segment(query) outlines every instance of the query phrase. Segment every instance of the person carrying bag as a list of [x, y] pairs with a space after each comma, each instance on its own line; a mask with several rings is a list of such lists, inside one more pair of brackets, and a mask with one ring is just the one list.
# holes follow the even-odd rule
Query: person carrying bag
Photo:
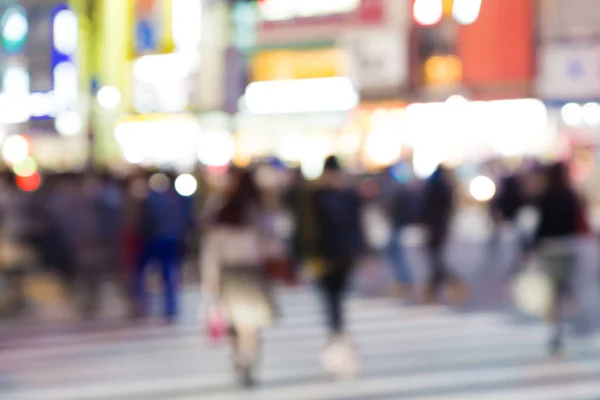
[[535, 246], [541, 263], [550, 283], [552, 296], [547, 316], [553, 328], [549, 347], [552, 354], [560, 352], [563, 346], [564, 336], [563, 326], [564, 318], [563, 310], [567, 301], [573, 298], [573, 280], [575, 273], [575, 252], [574, 239], [584, 231], [589, 229], [585, 215], [585, 210], [582, 205], [570, 182], [567, 168], [561, 163], [555, 163], [546, 170], [546, 187], [537, 202], [540, 218], [539, 224], [535, 236]]
[[259, 216], [261, 209], [260, 196], [250, 171], [232, 170], [230, 178], [229, 186], [215, 213], [211, 226], [204, 237], [200, 269], [204, 293], [211, 298], [207, 318], [209, 335], [217, 338], [223, 334], [222, 325], [226, 322], [231, 339], [234, 367], [242, 384], [246, 386], [254, 385], [254, 370], [259, 358], [260, 348], [260, 330], [273, 322], [275, 314], [273, 297], [265, 266], [263, 244], [261, 240]]

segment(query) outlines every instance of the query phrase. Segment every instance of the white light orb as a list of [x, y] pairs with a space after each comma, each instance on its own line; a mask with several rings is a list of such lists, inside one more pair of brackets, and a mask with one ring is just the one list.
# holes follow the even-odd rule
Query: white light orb
[[323, 174], [324, 166], [325, 159], [322, 157], [308, 155], [302, 160], [301, 167], [301, 171], [304, 177], [309, 180], [314, 180], [319, 178]]
[[10, 8], [6, 13], [4, 17], [2, 33], [3, 38], [7, 41], [12, 42], [19, 42], [25, 39], [29, 29], [27, 17], [24, 15], [23, 11], [19, 8]]
[[17, 176], [25, 178], [30, 177], [37, 173], [38, 167], [37, 161], [28, 155], [22, 162], [13, 165], [13, 171]]
[[443, 16], [443, 0], [415, 0], [413, 6], [413, 17], [416, 23], [420, 25], [427, 26], [436, 24], [440, 22]]
[[59, 52], [66, 55], [74, 55], [77, 50], [78, 40], [78, 20], [76, 14], [71, 10], [65, 9], [58, 12], [54, 18], [53, 25], [54, 47]]
[[215, 131], [213, 132], [205, 132], [198, 146], [197, 153], [198, 159], [203, 165], [214, 167], [222, 167], [228, 165], [235, 155], [235, 139], [231, 133], [222, 131]]
[[365, 152], [370, 161], [380, 166], [387, 166], [397, 161], [401, 157], [402, 149], [402, 144], [400, 135], [395, 132], [381, 131], [374, 131], [367, 138], [365, 146]]
[[5, 71], [3, 77], [3, 88], [4, 92], [12, 96], [28, 96], [30, 89], [30, 74], [26, 67], [22, 65], [10, 65]]
[[55, 127], [58, 133], [63, 136], [75, 136], [81, 133], [83, 126], [83, 121], [81, 117], [77, 112], [73, 111], [65, 111], [57, 116], [55, 120]]
[[577, 125], [581, 123], [583, 116], [583, 112], [582, 108], [579, 104], [573, 103], [568, 103], [563, 106], [561, 110], [561, 116], [565, 124], [571, 126]]
[[192, 196], [196, 191], [198, 187], [198, 183], [194, 176], [190, 174], [182, 174], [176, 178], [174, 185], [175, 185], [175, 190], [181, 195], [187, 197]]
[[591, 125], [596, 125], [600, 124], [600, 104], [592, 102], [584, 105], [582, 109], [582, 114], [583, 120], [586, 124]]
[[485, 176], [478, 176], [471, 181], [470, 186], [470, 193], [474, 199], [481, 202], [485, 202], [491, 200], [494, 196], [496, 192], [496, 187], [493, 181], [489, 178]]
[[478, 18], [481, 10], [482, 0], [453, 0], [453, 8], [452, 10], [453, 18], [458, 24], [463, 25], [469, 25], [474, 23]]
[[128, 163], [133, 164], [139, 164], [143, 162], [145, 158], [145, 154], [144, 153], [139, 147], [140, 146], [130, 146], [123, 150], [123, 156]]
[[5, 161], [10, 164], [17, 164], [22, 162], [27, 159], [30, 151], [30, 146], [28, 140], [22, 136], [18, 135], [13, 135], [15, 136], [10, 136], [6, 139], [2, 148], [2, 154]]
[[100, 88], [97, 94], [97, 98], [98, 102], [103, 108], [108, 109], [113, 109], [119, 106], [121, 102], [122, 96], [119, 90], [112, 86], [105, 86]]

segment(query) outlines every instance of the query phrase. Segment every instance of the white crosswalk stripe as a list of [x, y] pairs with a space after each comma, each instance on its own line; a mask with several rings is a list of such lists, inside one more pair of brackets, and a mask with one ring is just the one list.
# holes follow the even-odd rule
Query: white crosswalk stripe
[[349, 329], [357, 345], [363, 365], [363, 373], [356, 380], [340, 382], [326, 375], [319, 364], [319, 355], [326, 342], [326, 331], [316, 293], [309, 289], [282, 291], [278, 299], [283, 314], [278, 324], [264, 333], [263, 358], [258, 376], [260, 385], [249, 392], [238, 387], [232, 374], [227, 349], [209, 344], [203, 334], [202, 325], [196, 320], [198, 296], [188, 296], [188, 313], [181, 324], [173, 327], [157, 325], [129, 326], [121, 329], [49, 334], [36, 338], [22, 338], [3, 342], [0, 352], [0, 400], [115, 400], [119, 399], [230, 400], [370, 400], [415, 399], [430, 400], [595, 399], [600, 398], [600, 363], [596, 351], [600, 343], [600, 337], [589, 338], [584, 342], [572, 344], [564, 359], [552, 359], [547, 356], [545, 347], [548, 331], [542, 324], [519, 322], [506, 315], [482, 312], [461, 313], [442, 307], [405, 306], [390, 300], [353, 298], [348, 302]]

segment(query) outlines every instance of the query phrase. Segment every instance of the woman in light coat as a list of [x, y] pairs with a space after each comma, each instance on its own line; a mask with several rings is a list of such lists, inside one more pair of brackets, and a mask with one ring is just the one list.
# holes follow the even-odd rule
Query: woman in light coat
[[234, 365], [243, 385], [253, 385], [253, 370], [259, 356], [259, 336], [261, 328], [271, 323], [274, 316], [274, 309], [264, 263], [263, 248], [260, 231], [260, 219], [261, 205], [259, 192], [249, 171], [233, 170], [230, 174], [230, 182], [211, 219], [210, 226], [204, 237], [201, 265], [202, 282], [205, 293], [211, 295], [225, 310], [231, 329]]

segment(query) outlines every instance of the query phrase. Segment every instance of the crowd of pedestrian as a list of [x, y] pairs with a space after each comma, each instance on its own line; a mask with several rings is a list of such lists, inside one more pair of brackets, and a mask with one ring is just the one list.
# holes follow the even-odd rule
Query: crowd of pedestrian
[[[190, 247], [199, 247], [197, 257], [203, 294], [210, 299], [208, 307], [219, 310], [230, 338], [235, 369], [245, 385], [254, 383], [253, 371], [260, 355], [260, 330], [276, 321], [278, 310], [273, 288], [274, 277], [290, 285], [302, 281], [308, 268], [321, 297], [330, 340], [323, 354], [323, 366], [333, 374], [346, 376], [358, 373], [360, 362], [349, 335], [344, 312], [344, 302], [358, 264], [368, 248], [363, 215], [366, 204], [380, 203], [390, 226], [389, 238], [381, 253], [390, 268], [396, 295], [427, 304], [448, 300], [456, 304], [465, 304], [470, 294], [464, 279], [449, 267], [445, 253], [451, 233], [451, 221], [457, 209], [458, 183], [450, 170], [440, 165], [429, 178], [421, 182], [409, 174], [403, 180], [392, 179], [390, 170], [379, 176], [377, 190], [362, 190], [360, 179], [345, 172], [336, 157], [327, 158], [321, 178], [313, 181], [304, 180], [300, 171], [286, 171], [290, 177], [281, 190], [265, 190], [256, 168], [231, 168], [221, 176], [220, 185], [201, 184], [195, 196], [185, 196], [176, 191], [174, 173], [143, 170], [122, 179], [106, 173], [88, 172], [47, 176], [38, 191], [27, 194], [17, 189], [12, 176], [5, 175], [0, 188], [0, 259], [15, 310], [26, 306], [21, 280], [35, 262], [57, 275], [82, 317], [91, 318], [98, 314], [103, 284], [110, 282], [117, 287], [131, 317], [142, 318], [149, 315], [148, 277], [154, 267], [162, 279], [163, 312], [166, 322], [174, 322], [180, 310], [179, 294], [185, 261], [189, 259]], [[560, 323], [563, 305], [570, 296], [573, 259], [572, 238], [590, 230], [584, 203], [570, 184], [568, 171], [562, 163], [497, 177], [498, 189], [489, 206], [496, 233], [507, 225], [518, 234], [518, 255], [512, 270], [515, 274], [535, 251], [546, 266], [556, 296], [548, 316], [556, 328], [550, 344], [555, 352], [561, 347], [563, 337]], [[417, 224], [423, 228], [429, 270], [425, 288], [418, 289], [401, 238], [407, 227]], [[538, 209], [540, 223], [532, 236], [519, 231], [517, 222], [519, 211], [527, 205]], [[287, 249], [287, 259], [271, 248], [277, 236]], [[281, 218], [273, 218], [277, 211], [288, 216], [288, 230], [281, 227]]]

